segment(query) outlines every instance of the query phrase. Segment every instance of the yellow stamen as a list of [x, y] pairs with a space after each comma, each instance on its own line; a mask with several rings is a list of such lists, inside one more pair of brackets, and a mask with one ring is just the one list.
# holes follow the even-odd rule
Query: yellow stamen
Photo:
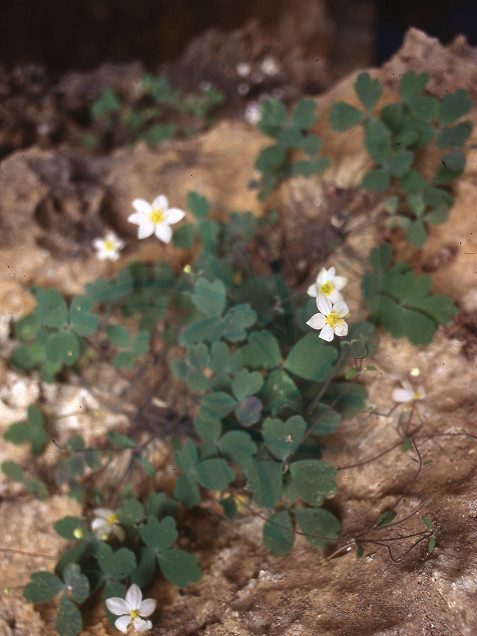
[[115, 514], [113, 513], [112, 513], [107, 517], [106, 521], [107, 519], [108, 524], [112, 525], [113, 524], [117, 522], [117, 518]]
[[149, 215], [150, 220], [155, 224], [162, 224], [165, 218], [164, 210], [162, 207], [158, 207], [160, 208], [152, 209]]
[[327, 281], [320, 286], [320, 293], [326, 296], [332, 293], [334, 289], [334, 287], [332, 283], [328, 281]]
[[133, 610], [135, 609], [131, 610], [130, 611], [130, 615], [132, 619], [136, 619], [140, 617], [138, 610]]
[[334, 329], [338, 326], [342, 325], [345, 319], [341, 318], [341, 313], [334, 312], [330, 312], [330, 313], [326, 318], [326, 323]]
[[104, 242], [103, 249], [106, 251], [110, 252], [115, 251], [115, 245], [113, 241], [109, 239], [106, 239]]

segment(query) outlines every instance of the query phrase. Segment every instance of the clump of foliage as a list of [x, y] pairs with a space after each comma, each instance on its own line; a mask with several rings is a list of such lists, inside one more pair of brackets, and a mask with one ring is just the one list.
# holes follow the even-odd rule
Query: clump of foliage
[[[454, 200], [446, 187], [464, 172], [465, 156], [462, 148], [472, 132], [471, 120], [461, 120], [474, 106], [465, 89], [446, 94], [441, 100], [423, 93], [430, 77], [427, 73], [416, 74], [413, 70], [404, 74], [399, 85], [400, 101], [383, 106], [378, 113], [374, 114], [382, 94], [382, 88], [378, 79], [372, 79], [368, 73], [361, 73], [353, 86], [364, 110], [343, 102], [334, 102], [329, 118], [332, 128], [337, 131], [345, 131], [360, 125], [364, 131], [364, 146], [376, 166], [364, 175], [361, 186], [379, 193], [386, 193], [388, 197], [383, 205], [389, 214], [388, 226], [405, 228], [407, 241], [420, 248], [426, 240], [426, 225], [445, 222]], [[430, 183], [421, 172], [419, 164], [419, 151], [432, 143], [442, 152]]]
[[[255, 163], [256, 169], [262, 173], [260, 181], [252, 181], [248, 187], [259, 189], [258, 198], [264, 202], [279, 183], [293, 176], [303, 176], [308, 177], [317, 173], [323, 173], [331, 164], [329, 157], [318, 157], [323, 144], [320, 139], [309, 131], [315, 121], [315, 112], [316, 106], [313, 100], [302, 99], [297, 104], [290, 120], [285, 105], [277, 99], [270, 99], [263, 102], [262, 109], [262, 116], [258, 126], [261, 132], [275, 140], [274, 144], [263, 149], [260, 153]], [[290, 162], [290, 156], [293, 151], [299, 151], [307, 158]]]
[[105, 88], [99, 96], [90, 106], [90, 114], [98, 132], [87, 135], [84, 139], [85, 144], [91, 147], [97, 146], [101, 139], [119, 128], [121, 132], [119, 136], [131, 143], [141, 140], [152, 146], [156, 145], [168, 139], [193, 136], [213, 124], [212, 112], [225, 101], [225, 95], [208, 82], [201, 87], [199, 92], [186, 95], [179, 89], [173, 87], [165, 75], [146, 74], [142, 79], [137, 101], [134, 105], [123, 104], [121, 96], [113, 88]]

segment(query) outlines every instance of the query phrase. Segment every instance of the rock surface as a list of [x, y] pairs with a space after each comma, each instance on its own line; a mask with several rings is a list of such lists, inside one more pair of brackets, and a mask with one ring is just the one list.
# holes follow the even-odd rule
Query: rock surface
[[[394, 531], [401, 536], [422, 530], [421, 514], [427, 514], [435, 523], [437, 548], [428, 556], [424, 545], [410, 551], [400, 563], [394, 563], [385, 549], [365, 543], [365, 558], [356, 561], [353, 551], [344, 551], [328, 562], [322, 559], [332, 551], [317, 551], [300, 538], [288, 557], [272, 557], [261, 545], [261, 516], [248, 514], [228, 524], [213, 506], [196, 509], [182, 521], [188, 548], [197, 555], [205, 574], [201, 582], [181, 591], [159, 580], [148, 594], [159, 599], [152, 634], [159, 636], [248, 636], [255, 634], [274, 636], [442, 636], [477, 633], [477, 563], [476, 444], [459, 433], [464, 428], [476, 435], [477, 407], [475, 354], [464, 346], [477, 335], [477, 244], [475, 203], [477, 164], [475, 150], [470, 149], [466, 172], [454, 190], [456, 203], [446, 224], [434, 227], [423, 252], [411, 251], [396, 238], [397, 252], [431, 275], [434, 292], [451, 294], [461, 311], [452, 324], [439, 330], [431, 346], [421, 349], [383, 335], [373, 363], [378, 369], [363, 376], [376, 412], [390, 411], [392, 389], [417, 366], [428, 397], [418, 406], [422, 421], [419, 450], [427, 464], [398, 507], [401, 520], [425, 503], [425, 507]], [[8, 318], [20, 316], [32, 306], [27, 290], [30, 284], [54, 285], [71, 294], [79, 292], [85, 282], [109, 270], [92, 256], [91, 239], [112, 227], [129, 242], [120, 264], [130, 259], [152, 259], [163, 254], [152, 239], [139, 246], [127, 221], [132, 198], [166, 192], [175, 206], [184, 205], [187, 190], [194, 189], [230, 209], [261, 210], [247, 184], [264, 137], [245, 124], [225, 122], [195, 140], [168, 143], [155, 152], [140, 145], [101, 159], [90, 159], [64, 148], [57, 151], [34, 149], [13, 154], [0, 164], [0, 201], [2, 236], [9, 235], [2, 248], [0, 266], [0, 305], [3, 316], [1, 345], [8, 354]], [[364, 461], [399, 443], [396, 431], [398, 411], [385, 416], [366, 412], [347, 422], [340, 432], [327, 439], [326, 458], [340, 469], [338, 494], [327, 505], [343, 522], [339, 546], [373, 525], [378, 515], [397, 501], [417, 472], [413, 452], [401, 453], [399, 447], [371, 462]], [[0, 476], [2, 547], [44, 554], [36, 558], [1, 551], [1, 583], [13, 589], [0, 598], [0, 635], [54, 635], [54, 605], [48, 604], [32, 606], [22, 601], [19, 587], [28, 581], [30, 571], [52, 568], [52, 557], [63, 547], [51, 526], [57, 517], [80, 512], [68, 498], [58, 496], [39, 504]], [[328, 262], [348, 271], [352, 312], [360, 313], [359, 278], [376, 230], [367, 220], [373, 203], [353, 195], [366, 163], [357, 135], [344, 139], [330, 132], [321, 135], [336, 168], [320, 182], [298, 180], [281, 188], [276, 200], [289, 236], [293, 231], [293, 213], [315, 206], [317, 219], [346, 219], [348, 237]], [[464, 87], [476, 98], [477, 53], [459, 40], [447, 48], [413, 29], [396, 58], [375, 73], [392, 93], [400, 74], [406, 70], [427, 71], [431, 77], [430, 91], [437, 95]], [[63, 386], [60, 393], [48, 393], [36, 377], [15, 376], [3, 361], [0, 401], [3, 417], [0, 431], [23, 414], [25, 404], [40, 394], [47, 409], [64, 408], [79, 398], [78, 387]], [[321, 131], [332, 100], [353, 98], [353, 74], [317, 100]], [[92, 605], [86, 611], [84, 636], [116, 633], [107, 626], [101, 607]], [[0, 458], [24, 452], [0, 440]], [[393, 555], [402, 556], [410, 543], [398, 541]], [[78, 424], [88, 430], [95, 425], [93, 416]], [[350, 196], [340, 199], [337, 188], [345, 188]], [[437, 258], [447, 244], [451, 256]], [[96, 384], [110, 388], [105, 375]], [[178, 263], [179, 255], [171, 251], [170, 258]], [[476, 109], [470, 115], [477, 127]], [[476, 143], [475, 127], [470, 145]]]

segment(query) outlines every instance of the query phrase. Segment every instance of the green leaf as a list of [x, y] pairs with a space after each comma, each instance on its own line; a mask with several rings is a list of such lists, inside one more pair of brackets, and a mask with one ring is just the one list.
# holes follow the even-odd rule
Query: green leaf
[[261, 400], [254, 396], [247, 397], [237, 402], [234, 408], [234, 412], [237, 419], [242, 426], [247, 427], [251, 426], [257, 422], [260, 418], [263, 407]]
[[146, 512], [149, 517], [154, 516], [159, 519], [161, 519], [166, 516], [172, 516], [176, 514], [178, 506], [177, 502], [175, 500], [168, 497], [163, 493], [152, 492], [148, 497], [146, 504]]
[[283, 409], [299, 410], [301, 403], [301, 394], [296, 385], [287, 373], [281, 369], [276, 369], [267, 375], [261, 397], [265, 411], [269, 411], [272, 416], [278, 415]]
[[73, 516], [66, 516], [56, 521], [53, 526], [56, 532], [61, 536], [71, 541], [78, 540], [78, 538], [75, 533], [79, 530], [84, 534], [88, 531], [82, 518]]
[[296, 521], [302, 533], [303, 532], [308, 543], [317, 548], [322, 548], [330, 543], [334, 543], [338, 537], [338, 533], [341, 525], [334, 515], [326, 510], [322, 509], [303, 508], [294, 511]]
[[185, 587], [191, 582], [198, 582], [202, 576], [202, 572], [200, 568], [196, 557], [182, 550], [167, 550], [158, 555], [158, 559], [159, 565], [164, 576], [168, 581], [181, 588]]
[[263, 527], [263, 545], [270, 550], [271, 553], [277, 555], [284, 555], [289, 554], [293, 546], [295, 533], [292, 520], [288, 511], [283, 510], [273, 514], [268, 518]]
[[272, 369], [278, 366], [280, 362], [280, 350], [278, 342], [272, 334], [266, 331], [257, 331], [249, 333], [248, 344], [241, 348], [240, 353], [242, 364], [252, 369]]
[[16, 321], [14, 327], [14, 331], [15, 337], [23, 342], [27, 342], [33, 339], [40, 328], [40, 323], [39, 319], [37, 315], [32, 313], [23, 317]]
[[338, 426], [341, 420], [341, 416], [334, 410], [327, 405], [322, 403], [318, 403], [313, 408], [309, 416], [309, 420], [313, 426], [312, 434], [321, 436], [330, 434], [334, 432]]
[[389, 167], [391, 174], [396, 177], [403, 177], [410, 169], [414, 160], [414, 153], [409, 150], [399, 150], [394, 156], [391, 161]]
[[285, 128], [280, 131], [276, 138], [276, 143], [278, 147], [285, 149], [297, 149], [300, 147], [302, 140], [302, 135], [300, 131], [296, 128], [291, 126]]
[[246, 466], [250, 461], [252, 456], [256, 451], [257, 448], [255, 444], [248, 433], [244, 431], [229, 431], [222, 436], [217, 445], [222, 455], [229, 461], [240, 466]]
[[175, 520], [170, 516], [165, 517], [161, 522], [154, 516], [149, 519], [147, 523], [141, 527], [141, 538], [148, 547], [158, 552], [164, 551], [174, 544], [178, 537]]
[[114, 552], [108, 544], [103, 542], [99, 545], [96, 557], [99, 565], [101, 569], [110, 579], [121, 580], [127, 577], [136, 567], [136, 558], [134, 552], [126, 548], [121, 548]]
[[261, 461], [254, 459], [244, 467], [244, 472], [248, 480], [248, 489], [254, 493], [254, 501], [259, 507], [266, 508], [272, 508], [282, 495], [282, 468], [280, 463], [268, 461]]
[[441, 206], [452, 206], [454, 202], [452, 196], [445, 190], [441, 188], [429, 187], [424, 192], [424, 199], [427, 204], [433, 208], [437, 208]]
[[26, 600], [33, 603], [37, 603], [49, 600], [58, 594], [64, 587], [63, 582], [55, 575], [45, 571], [40, 571], [31, 574], [31, 582], [24, 586], [23, 595]]
[[410, 439], [405, 439], [402, 444], [401, 447], [401, 451], [402, 453], [406, 453], [412, 446], [412, 440]]
[[190, 190], [187, 195], [187, 207], [194, 216], [200, 221], [205, 220], [211, 208], [211, 206], [206, 197], [200, 195], [196, 192]]
[[90, 109], [93, 119], [98, 119], [107, 114], [119, 111], [121, 107], [121, 102], [120, 98], [115, 90], [111, 88], [104, 88], [98, 98], [93, 102]]
[[170, 362], [170, 367], [173, 374], [177, 379], [183, 380], [186, 378], [187, 370], [187, 365], [185, 360], [181, 358], [175, 358]]
[[314, 157], [318, 154], [322, 147], [322, 141], [316, 136], [312, 134], [307, 134], [301, 142], [300, 146], [300, 150], [304, 153], [310, 157]]
[[470, 136], [472, 131], [472, 123], [467, 120], [453, 127], [448, 127], [442, 130], [437, 137], [436, 144], [438, 148], [443, 149], [462, 146]]
[[59, 636], [76, 636], [82, 632], [83, 626], [82, 616], [80, 610], [70, 598], [64, 593], [61, 598], [58, 608], [55, 625]]
[[433, 524], [431, 520], [426, 516], [422, 516], [422, 520], [424, 524], [428, 530], [433, 530]]
[[116, 514], [121, 525], [134, 525], [139, 523], [143, 520], [144, 514], [143, 504], [134, 498], [128, 498], [122, 503], [121, 507], [116, 510]]
[[265, 444], [271, 453], [278, 459], [283, 461], [299, 446], [306, 431], [307, 425], [304, 419], [299, 414], [291, 417], [285, 422], [277, 418], [266, 418], [262, 427], [262, 433]]
[[68, 317], [68, 307], [62, 295], [56, 289], [49, 289], [45, 290], [39, 289], [35, 295], [37, 304], [34, 311], [38, 317], [42, 325], [55, 328], [61, 327], [66, 324]]
[[267, 99], [262, 104], [262, 117], [258, 124], [259, 130], [265, 134], [272, 137], [276, 137], [280, 129], [286, 125], [288, 121], [288, 114], [285, 106], [279, 99]]
[[428, 553], [430, 554], [434, 551], [436, 543], [435, 537], [433, 536], [431, 536], [428, 543]]
[[299, 377], [309, 380], [316, 381], [320, 381], [329, 375], [338, 355], [336, 349], [331, 346], [326, 344], [313, 333], [309, 333], [299, 340], [292, 348], [285, 363], [286, 369]]
[[375, 326], [368, 322], [358, 322], [352, 324], [349, 330], [349, 339], [351, 343], [353, 355], [358, 359], [360, 359], [373, 356], [377, 348], [378, 340]]
[[286, 164], [287, 154], [285, 148], [273, 145], [275, 146], [269, 146], [263, 149], [259, 154], [255, 162], [255, 167], [259, 170], [265, 173], [279, 169]]
[[364, 175], [361, 184], [361, 188], [373, 190], [379, 194], [383, 192], [390, 187], [390, 171], [387, 169], [378, 168], [370, 171]]
[[46, 352], [47, 360], [52, 363], [55, 364], [62, 362], [69, 366], [73, 365], [75, 361], [79, 358], [80, 352], [80, 346], [78, 338], [72, 333], [68, 331], [63, 331], [58, 333], [54, 333], [50, 335], [46, 343]]
[[147, 331], [141, 331], [134, 336], [132, 344], [132, 351], [136, 356], [143, 357], [149, 351], [150, 345], [151, 334]]
[[109, 340], [112, 345], [121, 348], [128, 348], [130, 340], [130, 335], [128, 330], [124, 326], [120, 325], [108, 325], [106, 331], [107, 336]]
[[174, 491], [174, 497], [179, 501], [187, 508], [191, 508], [198, 504], [201, 500], [199, 488], [194, 478], [186, 473], [182, 473], [177, 478]]
[[221, 316], [226, 306], [226, 292], [224, 284], [220, 281], [216, 280], [212, 283], [203, 278], [199, 278], [194, 285], [194, 293], [191, 299], [193, 303], [201, 313], [209, 317], [216, 318]]
[[172, 240], [174, 246], [181, 249], [188, 250], [192, 248], [198, 235], [198, 230], [196, 224], [184, 224], [174, 232]]
[[358, 540], [354, 539], [354, 541], [356, 548], [356, 558], [358, 559], [362, 558], [362, 557], [364, 553], [364, 549], [362, 545]]
[[201, 415], [197, 415], [194, 419], [194, 427], [200, 439], [206, 442], [213, 443], [219, 439], [222, 429], [222, 425], [219, 419], [204, 417]]
[[113, 359], [112, 363], [114, 368], [125, 368], [126, 370], [130, 370], [134, 367], [135, 357], [136, 357], [134, 353], [130, 351], [123, 351], [116, 354]]
[[70, 321], [71, 327], [76, 334], [80, 336], [90, 336], [95, 334], [97, 330], [99, 322], [99, 317], [91, 313], [92, 301], [86, 295], [77, 295], [72, 299], [70, 307]]
[[364, 125], [365, 133], [365, 146], [367, 151], [377, 164], [384, 166], [387, 164], [391, 156], [391, 134], [389, 130], [382, 121], [372, 116]]
[[197, 478], [200, 484], [207, 489], [219, 491], [224, 490], [231, 481], [235, 478], [235, 473], [223, 458], [213, 458], [200, 462], [197, 466]]
[[426, 230], [424, 224], [418, 220], [411, 223], [407, 231], [406, 236], [406, 241], [412, 244], [417, 247], [422, 247], [424, 244], [427, 237]]
[[446, 125], [455, 121], [461, 117], [469, 113], [473, 107], [473, 100], [469, 98], [467, 90], [463, 89], [459, 89], [453, 93], [448, 93], [441, 99], [439, 121], [442, 126]]
[[361, 123], [365, 119], [365, 115], [363, 112], [347, 103], [343, 102], [337, 102], [332, 105], [332, 108], [328, 118], [331, 124], [332, 129], [336, 131], [344, 131]]
[[394, 519], [396, 516], [396, 512], [392, 511], [384, 511], [378, 518], [374, 527], [378, 528], [379, 527], [383, 527], [390, 524]]
[[337, 473], [334, 467], [324, 461], [311, 459], [312, 460], [303, 460], [295, 462], [290, 465], [290, 473], [293, 479], [293, 483], [299, 495], [309, 504], [315, 506], [321, 505], [324, 499], [333, 495], [337, 489], [335, 478]]
[[426, 73], [417, 74], [413, 71], [408, 71], [403, 76], [400, 84], [399, 93], [404, 102], [407, 102], [412, 99], [425, 88], [429, 80], [429, 75]]
[[245, 339], [247, 334], [245, 330], [254, 325], [257, 319], [257, 313], [251, 308], [249, 304], [239, 304], [229, 309], [218, 326], [215, 334], [215, 338], [223, 337], [230, 342], [234, 343], [239, 342]]
[[388, 268], [392, 261], [393, 253], [389, 243], [383, 242], [377, 247], [371, 250], [369, 259], [372, 266], [375, 271], [380, 272], [384, 272]]
[[438, 116], [440, 107], [439, 101], [433, 97], [427, 96], [417, 96], [407, 99], [407, 105], [412, 116], [418, 120], [424, 122], [430, 122]]
[[314, 100], [308, 99], [300, 99], [295, 109], [293, 116], [293, 125], [297, 128], [301, 130], [306, 130], [310, 128], [315, 122], [315, 116], [316, 104]]
[[428, 185], [424, 178], [415, 170], [410, 170], [408, 173], [399, 179], [399, 183], [400, 189], [406, 193], [413, 193], [418, 192], [428, 187]]
[[372, 79], [368, 73], [361, 73], [358, 77], [354, 85], [354, 88], [361, 102], [368, 112], [371, 112], [375, 107], [382, 93], [382, 90], [378, 78]]
[[431, 295], [416, 301], [416, 308], [432, 318], [437, 324], [446, 324], [457, 314], [457, 308], [452, 298], [441, 295]]
[[233, 410], [235, 403], [234, 398], [228, 394], [223, 392], [213, 392], [202, 397], [201, 403], [200, 414], [210, 419], [220, 419], [226, 416]]
[[[28, 420], [16, 422], [11, 425], [3, 435], [4, 439], [17, 445], [22, 443], [31, 442], [33, 455], [40, 455], [49, 440], [48, 435], [43, 426], [43, 417], [40, 410], [31, 404], [28, 411], [29, 416]], [[31, 417], [30, 413], [37, 412], [32, 409], [36, 409], [40, 414], [41, 418]]]
[[441, 164], [435, 171], [432, 181], [432, 185], [437, 186], [446, 184], [458, 177], [462, 174], [465, 164], [465, 157], [461, 150], [455, 150], [441, 157]]
[[122, 448], [134, 448], [138, 445], [126, 435], [120, 434], [111, 431], [107, 433], [108, 440], [115, 446]]
[[232, 389], [235, 397], [239, 400], [254, 395], [259, 391], [263, 384], [263, 377], [257, 372], [250, 372], [246, 369], [242, 367], [235, 375], [232, 382]]
[[24, 481], [24, 486], [27, 492], [28, 492], [37, 498], [41, 500], [45, 500], [49, 497], [49, 493], [46, 484], [42, 481], [38, 479], [28, 479]]
[[13, 461], [5, 461], [1, 463], [1, 468], [3, 472], [11, 481], [18, 482], [24, 482], [25, 478], [24, 472], [20, 465]]
[[129, 578], [130, 584], [134, 583], [144, 590], [153, 580], [156, 570], [157, 565], [155, 551], [143, 546], [140, 548], [139, 553], [138, 564], [136, 568], [131, 574]]
[[90, 591], [90, 587], [88, 579], [84, 574], [82, 574], [80, 566], [75, 563], [71, 563], [66, 566], [64, 573], [64, 581], [74, 601], [78, 603], [83, 603], [88, 598]]
[[381, 118], [385, 125], [392, 131], [396, 133], [401, 130], [404, 120], [404, 106], [400, 103], [395, 103], [383, 107], [381, 110]]

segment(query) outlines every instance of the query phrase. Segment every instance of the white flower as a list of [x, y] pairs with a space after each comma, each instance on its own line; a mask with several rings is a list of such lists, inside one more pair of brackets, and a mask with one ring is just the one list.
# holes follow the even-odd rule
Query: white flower
[[348, 307], [344, 301], [340, 301], [333, 305], [327, 297], [320, 295], [316, 298], [316, 303], [320, 313], [315, 314], [305, 323], [314, 329], [321, 329], [319, 337], [329, 342], [333, 340], [335, 334], [339, 336], [346, 336], [348, 333], [348, 326], [344, 319], [349, 313]]
[[92, 522], [91, 528], [98, 538], [104, 539], [112, 535], [117, 537], [119, 541], [123, 541], [125, 537], [125, 530], [119, 525], [118, 520], [114, 512], [109, 509], [103, 508], [99, 508], [94, 510], [95, 517]]
[[155, 234], [160, 240], [166, 243], [170, 243], [172, 236], [172, 232], [170, 225], [174, 224], [180, 221], [186, 215], [183, 211], [177, 208], [169, 208], [169, 204], [168, 199], [162, 195], [155, 198], [152, 205], [143, 199], [137, 199], [133, 201], [133, 206], [137, 212], [128, 217], [128, 221], [138, 225], [138, 238], [143, 239]]
[[117, 237], [114, 232], [108, 232], [103, 240], [98, 238], [93, 240], [93, 246], [97, 251], [96, 257], [100, 260], [110, 260], [115, 261], [119, 259], [119, 252], [124, 246], [124, 242]]
[[152, 625], [151, 621], [141, 618], [149, 616], [155, 611], [156, 603], [155, 599], [148, 599], [142, 600], [142, 593], [140, 589], [136, 584], [132, 584], [129, 588], [124, 599], [117, 597], [108, 598], [105, 602], [108, 609], [111, 613], [120, 616], [115, 622], [115, 627], [123, 633], [127, 633], [129, 625], [132, 623], [134, 628], [138, 633], [152, 629]]
[[263, 60], [260, 66], [261, 71], [269, 76], [273, 76], [277, 74], [280, 70], [280, 66], [276, 59], [271, 56], [266, 56]]
[[397, 402], [406, 403], [424, 399], [426, 395], [425, 390], [423, 386], [419, 386], [417, 390], [415, 391], [412, 386], [407, 380], [403, 380], [401, 383], [402, 388], [395, 388], [392, 394], [392, 399]]
[[336, 275], [334, 266], [329, 269], [322, 268], [316, 279], [316, 283], [312, 285], [308, 288], [307, 293], [309, 296], [316, 297], [320, 294], [327, 297], [333, 304], [343, 300], [343, 295], [338, 291], [345, 287], [348, 281], [346, 277]]
[[244, 115], [245, 120], [252, 124], [256, 124], [260, 121], [262, 114], [262, 110], [260, 105], [256, 102], [249, 102], [245, 110]]
[[250, 64], [244, 62], [240, 62], [242, 63], [237, 64], [236, 69], [237, 74], [241, 77], [245, 77], [249, 75], [251, 70]]

